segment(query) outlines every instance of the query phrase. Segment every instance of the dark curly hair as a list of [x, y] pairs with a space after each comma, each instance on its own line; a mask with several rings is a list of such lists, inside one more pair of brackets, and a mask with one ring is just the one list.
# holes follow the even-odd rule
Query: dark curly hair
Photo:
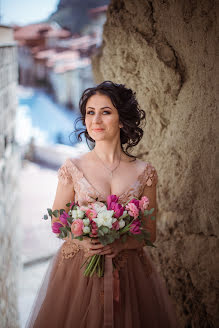
[[[86, 141], [89, 149], [93, 149], [95, 145], [95, 141], [89, 135], [85, 124], [86, 106], [88, 99], [92, 96], [98, 93], [108, 96], [111, 100], [113, 105], [118, 111], [119, 119], [123, 126], [120, 130], [120, 135], [121, 147], [124, 153], [129, 156], [134, 158], [136, 157], [128, 153], [128, 149], [138, 144], [142, 137], [144, 132], [140, 126], [142, 125], [142, 121], [145, 120], [145, 112], [139, 108], [139, 105], [136, 99], [136, 93], [122, 84], [117, 84], [110, 81], [105, 81], [94, 87], [88, 88], [84, 91], [79, 102], [79, 105], [81, 116], [76, 119], [75, 124], [75, 131], [73, 131], [77, 134], [77, 140], [82, 141], [81, 135], [85, 134]], [[77, 128], [77, 122], [82, 122], [83, 126], [85, 126], [85, 129], [81, 128]], [[89, 144], [89, 140], [93, 144], [91, 145]]]

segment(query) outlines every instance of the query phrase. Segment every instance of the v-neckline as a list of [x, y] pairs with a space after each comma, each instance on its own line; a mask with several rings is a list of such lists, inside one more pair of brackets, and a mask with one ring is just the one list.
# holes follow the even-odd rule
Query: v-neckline
[[[146, 165], [145, 166], [141, 173], [137, 176], [136, 180], [129, 186], [131, 187], [127, 187], [124, 192], [123, 192], [119, 195], [115, 195], [119, 198], [120, 198], [125, 194], [131, 190], [136, 183], [138, 181], [139, 181], [144, 174], [148, 165], [148, 162], [145, 162]], [[72, 160], [70, 157], [70, 160], [72, 164], [85, 180], [87, 183], [94, 191], [100, 195], [105, 194], [103, 191], [101, 192], [94, 187], [89, 181], [84, 174], [77, 166]]]

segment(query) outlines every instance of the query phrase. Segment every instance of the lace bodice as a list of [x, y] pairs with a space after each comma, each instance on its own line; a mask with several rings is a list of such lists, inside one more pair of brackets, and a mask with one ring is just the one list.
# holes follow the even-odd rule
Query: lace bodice
[[[64, 184], [73, 183], [75, 194], [75, 201], [79, 201], [78, 202], [80, 206], [96, 200], [97, 197], [99, 201], [106, 201], [103, 195], [90, 184], [86, 178], [83, 173], [74, 163], [69, 157], [64, 163], [58, 170], [58, 179]], [[143, 170], [137, 178], [135, 182], [120, 195], [117, 195], [120, 203], [124, 203], [128, 201], [132, 197], [140, 197], [143, 191], [145, 186], [151, 186], [157, 184], [158, 178], [156, 170], [150, 162], [145, 162], [145, 166]]]
[[[74, 189], [75, 195], [74, 201], [78, 202], [79, 206], [86, 205], [91, 202], [93, 202], [98, 198], [99, 201], [106, 201], [103, 195], [93, 186], [89, 182], [86, 178], [83, 173], [75, 164], [69, 157], [64, 163], [58, 170], [58, 178], [61, 183], [65, 185], [72, 184]], [[144, 168], [137, 178], [135, 182], [126, 189], [126, 191], [119, 195], [117, 195], [121, 204], [123, 204], [133, 197], [140, 198], [146, 185], [149, 187], [157, 184], [158, 178], [157, 173], [155, 169], [150, 162], [145, 162]], [[60, 264], [66, 259], [74, 257], [77, 252], [81, 249], [84, 251], [82, 246], [74, 244], [70, 241], [66, 241], [62, 249], [62, 255], [61, 259]], [[119, 270], [123, 267], [126, 262], [128, 254], [132, 250], [123, 250], [114, 260], [116, 266]], [[142, 249], [138, 249], [138, 254], [141, 255], [140, 258], [144, 258], [142, 251]]]

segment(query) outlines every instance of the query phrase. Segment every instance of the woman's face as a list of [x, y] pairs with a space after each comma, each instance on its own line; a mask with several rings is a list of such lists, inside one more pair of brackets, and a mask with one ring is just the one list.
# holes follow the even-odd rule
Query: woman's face
[[113, 105], [110, 98], [107, 96], [99, 93], [94, 95], [89, 98], [86, 105], [86, 109], [85, 122], [88, 133], [91, 138], [96, 141], [107, 140], [111, 140], [115, 138], [115, 136], [120, 134], [120, 128], [122, 125], [119, 121], [119, 115], [117, 109]]

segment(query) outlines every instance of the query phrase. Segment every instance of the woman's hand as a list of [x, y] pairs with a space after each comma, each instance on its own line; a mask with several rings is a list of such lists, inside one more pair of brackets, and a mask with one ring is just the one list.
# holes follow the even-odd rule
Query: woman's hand
[[100, 251], [104, 248], [104, 244], [103, 246], [99, 241], [98, 238], [94, 238], [92, 239], [88, 237], [83, 237], [83, 240], [78, 242], [83, 246], [85, 254], [85, 257], [90, 257], [97, 254], [100, 254]]
[[116, 256], [122, 249], [122, 244], [121, 240], [116, 240], [112, 243], [105, 246], [100, 243], [98, 238], [90, 239], [92, 238], [85, 237], [83, 241], [80, 241], [84, 247], [85, 255], [85, 257], [89, 257], [97, 254], [98, 255], [105, 255], [112, 258]]
[[121, 250], [122, 252], [123, 247], [122, 243], [120, 239], [115, 240], [113, 243], [112, 243], [105, 246], [100, 250], [99, 255], [105, 255], [110, 258], [114, 258]]

